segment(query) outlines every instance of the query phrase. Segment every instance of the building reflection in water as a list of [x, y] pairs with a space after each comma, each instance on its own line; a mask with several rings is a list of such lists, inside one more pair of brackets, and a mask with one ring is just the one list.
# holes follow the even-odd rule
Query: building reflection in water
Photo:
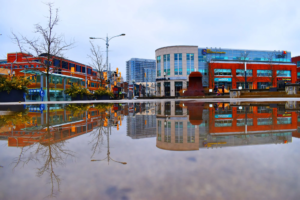
[[54, 168], [64, 164], [66, 159], [75, 157], [75, 153], [71, 151], [65, 146], [65, 142], [70, 139], [84, 134], [91, 133], [93, 139], [90, 144], [92, 147], [92, 157], [95, 153], [99, 153], [105, 135], [111, 134], [111, 127], [116, 126], [118, 130], [123, 118], [120, 105], [106, 104], [97, 104], [93, 105], [85, 104], [78, 105], [74, 104], [62, 105], [27, 105], [18, 110], [13, 112], [6, 109], [1, 111], [0, 120], [0, 136], [2, 140], [8, 140], [8, 147], [15, 147], [20, 148], [20, 154], [15, 158], [14, 169], [25, 165], [31, 162], [37, 162], [37, 173], [38, 177], [47, 176], [51, 185], [50, 197], [55, 197], [60, 190], [60, 179]]
[[283, 144], [292, 142], [292, 136], [297, 137], [298, 133], [297, 129], [298, 125], [298, 113], [294, 110], [286, 109], [285, 104], [276, 104], [272, 106], [266, 104], [258, 105], [231, 105], [228, 103], [216, 103], [186, 102], [174, 101], [172, 102], [158, 103], [156, 107], [156, 134], [157, 136], [156, 145], [159, 149], [182, 151], [197, 150], [200, 148], [212, 148], [234, 146], [266, 144]]
[[155, 107], [155, 103], [131, 103], [127, 105], [129, 109], [127, 120], [127, 136], [131, 137], [133, 139], [138, 139], [150, 137], [155, 137], [156, 135], [156, 120]]

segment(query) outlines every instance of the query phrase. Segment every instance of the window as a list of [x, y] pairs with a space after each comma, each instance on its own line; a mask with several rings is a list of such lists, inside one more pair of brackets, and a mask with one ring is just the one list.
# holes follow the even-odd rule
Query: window
[[231, 69], [214, 69], [214, 75], [219, 76], [231, 76], [232, 72], [231, 74]]
[[257, 77], [272, 77], [272, 70], [257, 70]]
[[297, 61], [297, 67], [300, 67], [300, 61]]
[[39, 68], [39, 65], [36, 65], [36, 68]]
[[187, 66], [186, 64], [187, 68], [187, 75], [191, 74], [190, 73], [194, 71], [194, 54], [193, 54], [189, 53], [191, 54], [186, 54], [186, 60], [187, 64], [186, 62]]
[[257, 106], [257, 113], [272, 113], [273, 112], [272, 108], [270, 108], [266, 106]]
[[[243, 69], [237, 69], [236, 72], [236, 76], [244, 76], [245, 74], [245, 70]], [[252, 76], [252, 70], [248, 70], [246, 71], [247, 77], [249, 76]]]
[[92, 69], [88, 68], [87, 67], [88, 72], [87, 70], [88, 74], [92, 74]]
[[257, 121], [257, 125], [272, 125], [272, 118], [258, 118]]
[[82, 67], [82, 73], [85, 73], [85, 67]]
[[21, 69], [23, 66], [20, 65], [19, 68]]
[[183, 122], [175, 122], [175, 143], [183, 143]]
[[187, 124], [187, 142], [190, 143], [194, 143], [195, 141], [195, 126], [193, 125], [189, 122]]
[[158, 131], [157, 140], [160, 141], [161, 141], [161, 130], [162, 132], [161, 127], [162, 129], [161, 125], [161, 121], [158, 121]]
[[206, 62], [207, 61], [206, 56], [198, 56], [198, 62]]
[[34, 66], [32, 65], [29, 67], [34, 68]]
[[53, 65], [57, 67], [60, 67], [60, 60], [56, 59], [53, 59]]
[[164, 142], [170, 143], [171, 141], [171, 122], [164, 122], [164, 130], [165, 128], [164, 133]]
[[18, 66], [14, 66], [14, 68], [18, 68]]
[[163, 55], [164, 63], [164, 72], [166, 75], [170, 75], [170, 54], [165, 54], [167, 55]]
[[207, 69], [200, 69], [199, 67], [198, 71], [203, 75], [207, 75]]
[[68, 67], [68, 63], [64, 61], [62, 61], [62, 68], [65, 69], [70, 69]]
[[272, 85], [272, 83], [268, 82], [257, 82], [257, 88], [260, 89], [269, 89]]
[[297, 72], [297, 79], [300, 79], [300, 72]]
[[180, 103], [181, 102], [177, 101], [175, 103], [175, 115], [183, 115], [183, 109], [180, 105]]
[[157, 83], [157, 91], [160, 96], [161, 90], [161, 83]]
[[29, 68], [28, 65], [25, 65], [25, 68]]
[[215, 127], [231, 127], [232, 125], [232, 119], [227, 119], [229, 120], [216, 120], [215, 123]]
[[289, 70], [277, 70], [277, 77], [291, 77], [291, 71]]
[[91, 86], [92, 87], [96, 86], [95, 85], [92, 81]]
[[[237, 119], [237, 121], [236, 125], [239, 126], [245, 126], [245, 119]], [[252, 118], [248, 118], [247, 121], [247, 126], [252, 126], [253, 124], [253, 119]]]
[[[76, 65], [76, 72], [81, 72], [81, 66], [80, 65]], [[71, 64], [70, 63], [70, 65], [71, 65]]]
[[278, 117], [277, 120], [277, 124], [292, 124], [292, 120], [291, 117]]
[[49, 62], [49, 65], [51, 65], [51, 61], [47, 62], [49, 61], [45, 60], [44, 59], [44, 64], [47, 65], [48, 65]]
[[175, 75], [182, 75], [182, 54], [180, 53], [178, 54], [174, 54], [174, 65]]
[[161, 76], [161, 56], [157, 56], [157, 77]]

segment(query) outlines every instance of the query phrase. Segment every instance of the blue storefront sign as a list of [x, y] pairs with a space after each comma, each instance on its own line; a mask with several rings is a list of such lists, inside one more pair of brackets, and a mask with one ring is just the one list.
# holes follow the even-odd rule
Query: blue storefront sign
[[232, 80], [232, 78], [214, 78], [214, 81], [217, 82], [231, 82]]
[[202, 55], [206, 55], [207, 54], [207, 50], [206, 49], [202, 49]]
[[216, 113], [215, 118], [232, 118], [232, 114], [217, 114]]
[[43, 88], [41, 88], [40, 92], [40, 96], [43, 97], [44, 97], [44, 93], [45, 95]]
[[41, 104], [40, 107], [39, 107], [41, 112], [43, 112], [45, 109], [45, 105], [43, 104]]

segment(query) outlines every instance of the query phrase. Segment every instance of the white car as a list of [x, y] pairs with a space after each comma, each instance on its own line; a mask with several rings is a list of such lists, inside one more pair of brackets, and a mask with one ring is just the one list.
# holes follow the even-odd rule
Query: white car
[[135, 96], [134, 95], [133, 100], [137, 100], [137, 97]]

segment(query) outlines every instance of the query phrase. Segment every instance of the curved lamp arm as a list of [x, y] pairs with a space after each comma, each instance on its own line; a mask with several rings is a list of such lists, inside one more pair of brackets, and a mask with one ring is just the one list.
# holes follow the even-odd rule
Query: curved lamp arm
[[105, 41], [105, 42], [107, 41], [103, 38], [90, 37], [89, 39], [100, 39]]
[[125, 36], [124, 32], [123, 34], [122, 34], [115, 36], [111, 37], [108, 41], [109, 41], [114, 38], [116, 37]]

